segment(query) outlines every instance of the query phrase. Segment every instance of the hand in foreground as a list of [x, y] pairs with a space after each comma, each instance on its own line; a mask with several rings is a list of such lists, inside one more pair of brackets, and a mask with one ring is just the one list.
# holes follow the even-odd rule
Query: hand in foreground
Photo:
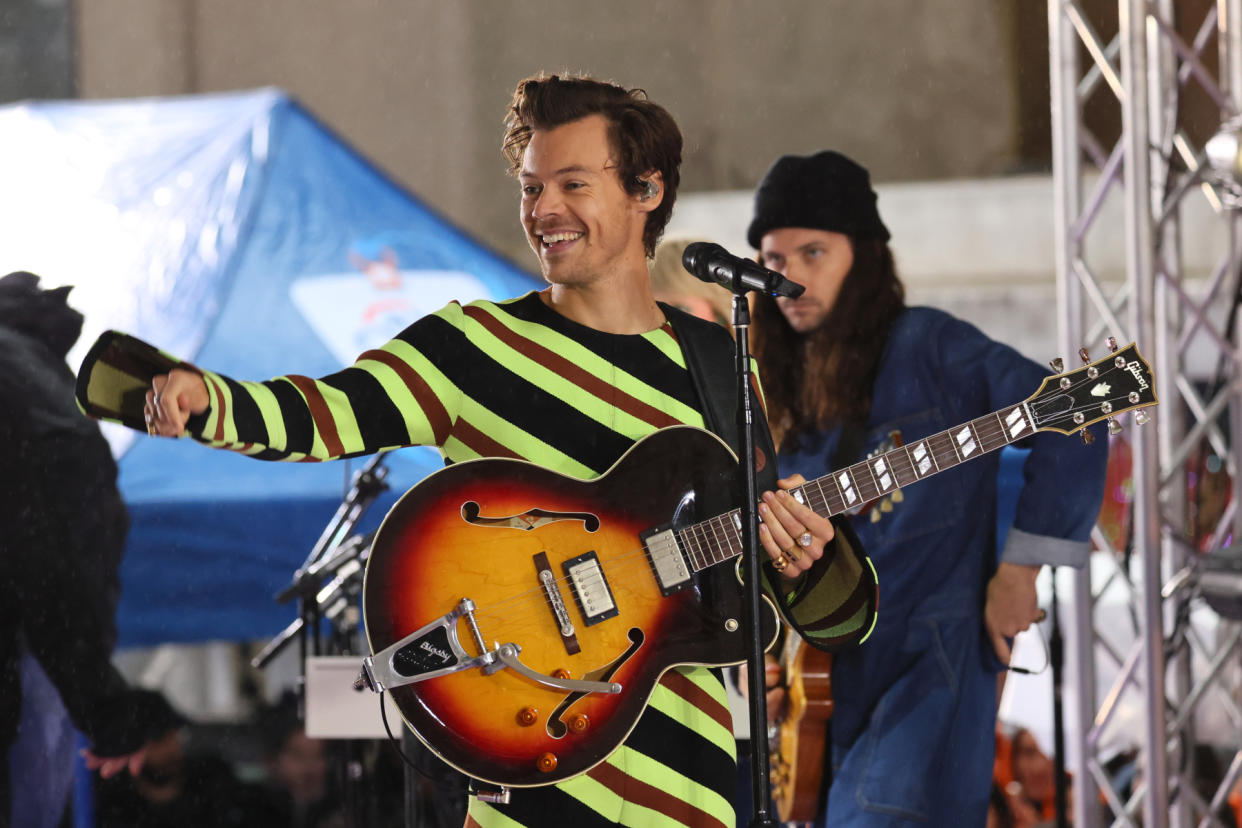
[[988, 584], [984, 617], [987, 630], [999, 659], [1006, 665], [1010, 662], [1011, 648], [1006, 638], [1011, 639], [1018, 633], [1043, 619], [1045, 613], [1039, 608], [1035, 581], [1041, 567], [1002, 563]]
[[147, 748], [143, 747], [134, 752], [126, 755], [103, 757], [97, 755], [88, 749], [81, 750], [80, 754], [83, 758], [88, 769], [93, 771], [98, 770], [101, 778], [107, 779], [127, 769], [131, 775], [137, 776], [145, 761]]
[[[775, 656], [770, 653], [765, 653], [765, 666], [766, 708], [767, 720], [769, 724], [775, 723], [784, 713], [783, 709], [786, 698], [786, 692], [782, 679], [782, 669]], [[737, 685], [742, 698], [749, 700], [748, 664], [744, 662], [738, 668], [738, 680]]]
[[201, 414], [206, 410], [210, 402], [205, 382], [201, 375], [184, 369], [173, 369], [166, 375], [156, 375], [152, 381], [152, 389], [147, 391], [144, 412], [148, 433], [152, 436], [178, 437], [185, 431], [186, 423], [192, 414]]
[[795, 579], [812, 567], [815, 561], [822, 557], [825, 546], [832, 541], [835, 531], [829, 519], [820, 516], [789, 494], [787, 490], [800, 486], [806, 481], [800, 474], [778, 481], [779, 491], [762, 493], [759, 511], [762, 522], [759, 528], [760, 541], [777, 571], [786, 578]]

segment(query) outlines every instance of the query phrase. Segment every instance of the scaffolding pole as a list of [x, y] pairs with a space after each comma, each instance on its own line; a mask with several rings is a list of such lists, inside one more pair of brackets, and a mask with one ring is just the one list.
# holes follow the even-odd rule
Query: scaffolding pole
[[[1078, 0], [1048, 0], [1056, 263], [1060, 345], [1067, 356], [1082, 346], [1099, 350], [1107, 336], [1136, 341], [1154, 368], [1161, 403], [1151, 425], [1126, 431], [1132, 458], [1128, 536], [1116, 544], [1097, 528], [1092, 566], [1075, 575], [1069, 605], [1068, 677], [1073, 695], [1066, 736], [1075, 788], [1072, 818], [1075, 826], [1223, 826], [1217, 816], [1242, 774], [1242, 710], [1239, 706], [1239, 634], [1235, 622], [1215, 616], [1204, 603], [1199, 576], [1205, 560], [1224, 553], [1242, 526], [1242, 512], [1235, 503], [1239, 462], [1233, 443], [1242, 424], [1238, 340], [1225, 320], [1236, 318], [1239, 272], [1237, 191], [1231, 204], [1207, 168], [1204, 152], [1185, 123], [1184, 94], [1193, 86], [1219, 109], [1219, 125], [1238, 115], [1242, 82], [1242, 0], [1220, 0], [1192, 21], [1186, 4], [1165, 0], [1118, 0], [1115, 18], [1092, 19]], [[1206, 201], [1220, 227], [1219, 263], [1207, 273], [1188, 273], [1183, 249], [1184, 215], [1192, 200]], [[1206, 528], [1187, 495], [1204, 481], [1189, 472], [1191, 461], [1207, 452], [1229, 473], [1231, 484], [1215, 525]], [[1106, 201], [1121, 199], [1124, 216], [1124, 274], [1106, 273], [1098, 263], [1103, 245], [1114, 244], [1100, 220]], [[1131, 625], [1130, 636], [1106, 638], [1097, 623], [1104, 591], [1124, 594]], [[1103, 101], [1115, 101], [1121, 112], [1121, 133], [1111, 146], [1088, 128], [1083, 114]], [[1202, 743], [1231, 758], [1207, 790], [1195, 756]], [[1224, 710], [1230, 729], [1199, 732], [1199, 717], [1210, 703]], [[1117, 772], [1116, 753], [1126, 739], [1136, 756], [1134, 778]], [[1125, 727], [1126, 710], [1141, 709], [1141, 727]]]

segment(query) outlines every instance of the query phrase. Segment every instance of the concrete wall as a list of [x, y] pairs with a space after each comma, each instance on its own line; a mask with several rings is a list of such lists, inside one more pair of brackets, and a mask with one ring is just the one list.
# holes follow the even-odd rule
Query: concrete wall
[[284, 87], [390, 173], [480, 238], [526, 262], [526, 253], [516, 220], [516, 187], [505, 178], [498, 150], [503, 110], [518, 79], [541, 70], [583, 71], [645, 89], [676, 116], [686, 136], [684, 191], [750, 188], [777, 155], [836, 146], [862, 159], [880, 181], [990, 175], [1020, 166], [1016, 38], [1047, 40], [1040, 30], [1019, 37], [1015, 3], [990, 0], [807, 0], [714, 2], [710, 0], [554, 3], [547, 0], [445, 3], [428, 0], [263, 0], [94, 0], [77, 4], [78, 86], [83, 98], [158, 95], [276, 85]]

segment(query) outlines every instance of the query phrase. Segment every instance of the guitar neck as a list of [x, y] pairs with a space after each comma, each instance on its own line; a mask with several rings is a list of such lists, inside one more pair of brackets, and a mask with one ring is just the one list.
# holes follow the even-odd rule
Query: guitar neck
[[[830, 517], [859, 507], [886, 494], [988, 453], [1031, 435], [1036, 431], [1028, 404], [1023, 402], [991, 413], [931, 436], [877, 455], [810, 481], [790, 490], [791, 494], [821, 516]], [[740, 508], [685, 528], [678, 533], [695, 572], [741, 555], [743, 549]]]

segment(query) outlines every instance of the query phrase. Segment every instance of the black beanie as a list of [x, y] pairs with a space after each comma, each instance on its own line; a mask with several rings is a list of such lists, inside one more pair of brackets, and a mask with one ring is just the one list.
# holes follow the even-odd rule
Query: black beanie
[[789, 227], [802, 227], [842, 233], [855, 239], [889, 241], [890, 233], [880, 218], [876, 205], [877, 196], [871, 187], [868, 171], [847, 157], [834, 151], [822, 151], [810, 156], [783, 155], [769, 169], [756, 190], [753, 217], [746, 237], [753, 248], [760, 249], [762, 237], [770, 230]]

